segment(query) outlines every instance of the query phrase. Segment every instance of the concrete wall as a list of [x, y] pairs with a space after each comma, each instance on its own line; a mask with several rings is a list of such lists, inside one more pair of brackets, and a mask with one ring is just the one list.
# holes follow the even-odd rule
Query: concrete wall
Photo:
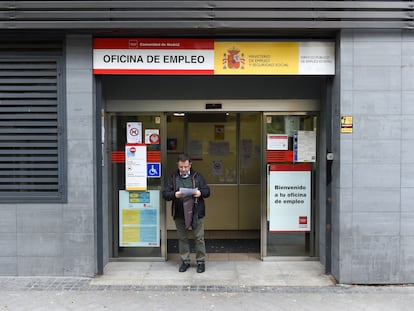
[[337, 134], [335, 171], [334, 208], [333, 223], [334, 227], [333, 256], [334, 276], [342, 283], [382, 284], [387, 283], [414, 283], [414, 156], [414, 75], [414, 34], [400, 31], [358, 31], [346, 30], [340, 34], [340, 82], [340, 105], [334, 117], [339, 124], [339, 116], [353, 116], [354, 125], [352, 134]]
[[63, 206], [65, 222], [74, 222], [64, 230], [64, 244], [67, 248], [64, 274], [86, 275], [93, 276], [96, 271], [96, 218], [95, 214], [96, 208], [95, 199], [96, 195], [95, 150], [95, 118], [96, 112], [94, 106], [95, 98], [92, 69], [92, 37], [88, 35], [68, 35], [66, 43], [66, 62], [67, 108], [68, 184], [68, 204]]
[[2, 204], [0, 208], [0, 275], [22, 276], [27, 275], [71, 275], [94, 276], [96, 261], [95, 257], [94, 212], [94, 163], [93, 140], [94, 118], [93, 101], [94, 97], [92, 83], [91, 64], [91, 41], [90, 37], [69, 36], [67, 41], [66, 60], [67, 148], [68, 204]]

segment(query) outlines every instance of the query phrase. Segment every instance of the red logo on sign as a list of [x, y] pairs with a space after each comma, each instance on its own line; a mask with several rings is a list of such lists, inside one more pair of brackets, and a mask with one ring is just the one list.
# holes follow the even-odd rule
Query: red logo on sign
[[244, 55], [243, 53], [239, 54], [240, 50], [237, 48], [233, 47], [233, 48], [228, 50], [224, 55], [223, 60], [223, 69], [240, 69], [238, 68], [244, 69], [245, 60]]
[[154, 133], [150, 135], [149, 139], [151, 144], [159, 144], [159, 135]]
[[136, 148], [135, 147], [131, 147], [130, 150], [131, 153], [135, 153], [136, 152]]
[[299, 224], [307, 224], [307, 216], [299, 216]]

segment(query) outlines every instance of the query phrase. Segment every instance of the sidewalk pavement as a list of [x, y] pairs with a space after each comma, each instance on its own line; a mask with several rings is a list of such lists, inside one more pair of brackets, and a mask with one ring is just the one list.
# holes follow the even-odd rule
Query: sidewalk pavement
[[123, 290], [200, 291], [239, 292], [256, 291], [271, 291], [275, 288], [284, 287], [310, 287], [335, 286], [335, 281], [331, 276], [324, 274], [323, 266], [318, 261], [301, 261], [267, 262], [257, 260], [255, 261], [215, 261], [206, 263], [206, 272], [197, 274], [195, 262], [185, 273], [178, 272], [179, 261], [155, 262], [111, 262], [106, 265], [103, 275], [98, 275], [93, 278], [71, 277], [0, 277], [0, 288], [12, 290]]
[[322, 265], [316, 261], [296, 261], [274, 262], [252, 261], [219, 261], [207, 262], [205, 273], [197, 274], [194, 263], [188, 271], [182, 273], [178, 272], [178, 261], [168, 261], [166, 262], [111, 262], [106, 266], [104, 275], [93, 278], [81, 277], [0, 277], [0, 311], [29, 310], [145, 310], [223, 310], [227, 311], [254, 310], [275, 310], [286, 311], [309, 310], [376, 310], [399, 311], [412, 310], [414, 299], [414, 286], [407, 285], [393, 286], [361, 286], [336, 284], [333, 278], [324, 274]]

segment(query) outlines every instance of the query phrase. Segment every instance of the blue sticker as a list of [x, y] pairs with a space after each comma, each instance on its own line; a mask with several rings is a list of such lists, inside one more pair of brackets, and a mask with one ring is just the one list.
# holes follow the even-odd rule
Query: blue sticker
[[147, 177], [150, 178], [157, 178], [161, 177], [161, 164], [159, 163], [147, 163]]

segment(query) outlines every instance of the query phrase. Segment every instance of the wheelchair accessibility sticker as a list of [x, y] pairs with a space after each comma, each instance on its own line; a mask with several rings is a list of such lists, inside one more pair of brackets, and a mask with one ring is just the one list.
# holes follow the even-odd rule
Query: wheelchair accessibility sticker
[[150, 178], [160, 178], [161, 176], [161, 164], [159, 163], [147, 163], [147, 177]]

